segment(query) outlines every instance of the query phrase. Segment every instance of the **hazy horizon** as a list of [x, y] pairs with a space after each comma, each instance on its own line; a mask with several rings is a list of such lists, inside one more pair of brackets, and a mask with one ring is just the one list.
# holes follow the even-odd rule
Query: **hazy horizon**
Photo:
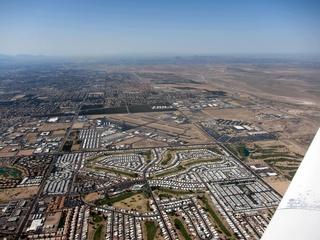
[[269, 54], [320, 54], [320, 18], [319, 13], [320, 3], [316, 1], [269, 1], [265, 2], [251, 1], [230, 1], [226, 2], [218, 1], [163, 1], [159, 2], [141, 1], [87, 1], [67, 2], [59, 0], [54, 2], [33, 0], [27, 1], [6, 1], [0, 3], [0, 53], [8, 55], [26, 54], [33, 55], [76, 57], [144, 56], [206, 55]]

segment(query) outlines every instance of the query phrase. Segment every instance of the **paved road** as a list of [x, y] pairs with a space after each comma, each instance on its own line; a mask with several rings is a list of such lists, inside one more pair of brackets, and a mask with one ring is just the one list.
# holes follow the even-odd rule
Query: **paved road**
[[41, 183], [38, 191], [36, 195], [33, 199], [31, 204], [26, 214], [24, 219], [21, 223], [19, 227], [19, 229], [15, 237], [15, 240], [17, 240], [19, 239], [24, 228], [34, 207], [37, 202], [40, 195], [41, 194], [46, 182], [46, 180], [50, 174], [55, 162], [56, 162], [57, 156], [52, 160], [52, 161]]
[[[171, 234], [169, 230], [165, 220], [164, 219], [163, 215], [161, 213], [160, 209], [156, 200], [153, 193], [151, 188], [149, 184], [146, 176], [149, 168], [153, 166], [153, 161], [152, 161], [143, 172], [143, 176], [146, 181], [146, 185], [150, 193], [156, 207], [162, 221], [163, 222], [167, 232], [168, 233], [171, 240], [173, 240], [174, 239]], [[154, 156], [158, 159], [159, 156], [158, 155], [157, 151], [155, 151], [157, 155], [158, 156]]]

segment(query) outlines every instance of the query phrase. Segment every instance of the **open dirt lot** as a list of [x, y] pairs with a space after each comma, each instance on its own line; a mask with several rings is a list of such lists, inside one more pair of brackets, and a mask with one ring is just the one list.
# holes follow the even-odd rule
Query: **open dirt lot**
[[290, 181], [283, 179], [279, 177], [270, 177], [262, 179], [267, 183], [279, 193], [283, 196], [285, 193], [288, 187], [289, 187]]
[[73, 125], [73, 129], [82, 129], [84, 125], [84, 123], [82, 122], [77, 122]]
[[97, 200], [99, 198], [99, 194], [95, 192], [93, 193], [89, 193], [91, 194], [86, 195], [84, 199], [85, 199], [85, 201], [91, 202]]
[[[1, 151], [0, 149], [0, 153], [1, 157], [10, 157], [15, 156], [18, 152], [19, 149], [20, 151], [20, 147], [18, 146], [6, 146], [8, 147], [4, 147]], [[16, 149], [15, 151], [12, 149]]]
[[28, 187], [14, 188], [4, 189], [0, 190], [0, 201], [6, 201], [22, 199], [31, 197], [37, 193], [39, 187], [35, 186], [31, 186], [33, 187]]
[[279, 132], [280, 136], [282, 137], [291, 138], [295, 137], [294, 138], [307, 135], [314, 135], [316, 131], [319, 126], [320, 125], [316, 123], [312, 123], [311, 121], [305, 119], [299, 118], [285, 118], [287, 119], [282, 119], [270, 121], [267, 121], [263, 122], [262, 127], [268, 130], [280, 131]]
[[142, 139], [142, 140], [137, 142], [132, 145], [134, 149], [135, 148], [141, 148], [158, 147], [164, 147], [168, 145], [167, 143], [161, 141], [157, 141], [152, 139]]
[[63, 137], [65, 135], [66, 131], [67, 130], [56, 130], [58, 131], [54, 131], [51, 136], [53, 138], [59, 137]]
[[61, 216], [61, 212], [57, 212], [57, 213], [50, 214], [46, 219], [45, 224], [46, 225], [57, 225], [59, 222]]
[[235, 119], [243, 121], [251, 122], [256, 120], [255, 115], [257, 114], [246, 108], [237, 108], [235, 109], [209, 109], [201, 110], [205, 113], [211, 117], [215, 118], [216, 119], [222, 119], [235, 120]]
[[38, 130], [41, 131], [49, 131], [64, 130], [68, 128], [69, 126], [70, 128], [70, 123], [53, 123], [49, 124], [43, 123], [42, 126], [40, 126]]
[[[150, 122], [143, 119], [146, 114], [136, 113], [132, 113], [134, 114], [115, 114], [108, 116], [108, 119], [118, 121], [125, 121], [127, 124], [135, 126], [139, 125], [143, 125], [148, 123]], [[148, 114], [149, 116], [149, 113]]]
[[80, 146], [82, 145], [78, 144], [73, 144], [71, 150], [72, 151], [79, 151], [80, 150]]
[[33, 144], [37, 141], [36, 140], [38, 133], [29, 133], [23, 138], [27, 139], [29, 144]]
[[28, 156], [33, 154], [34, 150], [35, 149], [30, 149], [26, 150], [20, 150], [17, 155], [18, 156]]
[[184, 133], [184, 129], [183, 129], [179, 126], [171, 126], [167, 124], [167, 125], [165, 124], [155, 123], [151, 123], [147, 125], [150, 128], [156, 129], [161, 131], [166, 132], [168, 133], [177, 135], [182, 134]]
[[146, 138], [138, 137], [132, 137], [134, 138], [124, 139], [124, 140], [119, 142], [118, 144], [134, 144], [138, 142], [142, 141]]
[[135, 194], [133, 196], [116, 203], [113, 204], [114, 207], [122, 209], [130, 210], [132, 209], [141, 213], [146, 212], [148, 212], [147, 206], [148, 200], [143, 194]]

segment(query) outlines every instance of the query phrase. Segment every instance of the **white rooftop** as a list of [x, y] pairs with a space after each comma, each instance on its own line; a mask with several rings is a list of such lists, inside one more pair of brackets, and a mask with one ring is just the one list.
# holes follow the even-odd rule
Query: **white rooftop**
[[41, 219], [37, 219], [32, 221], [31, 226], [27, 229], [27, 233], [29, 231], [33, 231], [37, 230], [37, 228], [43, 225], [43, 220], [44, 220], [42, 217]]
[[58, 121], [60, 119], [57, 117], [53, 117], [49, 119], [48, 122], [53, 123]]

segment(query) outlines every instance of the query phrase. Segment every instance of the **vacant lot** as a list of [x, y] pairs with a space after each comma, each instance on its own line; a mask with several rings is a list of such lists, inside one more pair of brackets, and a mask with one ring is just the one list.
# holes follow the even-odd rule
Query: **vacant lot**
[[244, 108], [238, 108], [234, 109], [208, 109], [202, 110], [203, 112], [212, 117], [217, 119], [221, 119], [234, 120], [234, 119], [241, 120], [247, 122], [251, 122], [256, 120], [255, 117], [256, 113], [253, 112], [248, 109]]
[[89, 193], [91, 194], [86, 195], [84, 199], [89, 202], [97, 200], [99, 198], [99, 194], [95, 192], [93, 193]]
[[27, 139], [29, 144], [32, 144], [36, 142], [37, 135], [40, 133], [27, 133], [25, 137], [23, 138]]
[[149, 139], [141, 139], [141, 140], [137, 142], [132, 145], [134, 149], [135, 148], [140, 148], [157, 147], [164, 147], [168, 145], [168, 144], [164, 142], [151, 139], [147, 138]]
[[17, 155], [18, 156], [28, 156], [33, 154], [34, 150], [35, 149], [30, 149], [26, 150], [20, 150]]
[[1, 157], [11, 157], [16, 155], [20, 149], [20, 147], [18, 146], [7, 146], [5, 147], [1, 150], [0, 151]]
[[113, 204], [114, 207], [121, 209], [132, 210], [137, 211], [141, 213], [148, 212], [148, 207], [147, 209], [148, 201], [148, 200], [144, 194], [138, 193], [140, 194], [136, 194], [130, 197], [120, 201]]
[[290, 181], [281, 177], [270, 177], [268, 178], [264, 178], [264, 181], [267, 183], [279, 193], [283, 196], [285, 193], [288, 187], [289, 187]]
[[43, 123], [42, 126], [39, 127], [39, 131], [49, 131], [64, 130], [68, 128], [69, 126], [70, 128], [70, 123], [53, 123], [49, 124]]
[[57, 225], [59, 222], [61, 216], [61, 212], [56, 212], [58, 213], [54, 213], [47, 216], [45, 223], [45, 225]]
[[13, 188], [4, 189], [0, 190], [0, 197], [1, 201], [6, 202], [6, 201], [22, 199], [27, 198], [29, 198], [36, 194], [38, 192], [38, 188], [37, 186], [33, 186], [31, 187]]
[[51, 138], [62, 137], [65, 135], [66, 131], [67, 130], [56, 130], [58, 131], [54, 131], [51, 136]]
[[76, 122], [75, 124], [74, 122], [73, 129], [82, 129], [84, 125], [84, 122]]

